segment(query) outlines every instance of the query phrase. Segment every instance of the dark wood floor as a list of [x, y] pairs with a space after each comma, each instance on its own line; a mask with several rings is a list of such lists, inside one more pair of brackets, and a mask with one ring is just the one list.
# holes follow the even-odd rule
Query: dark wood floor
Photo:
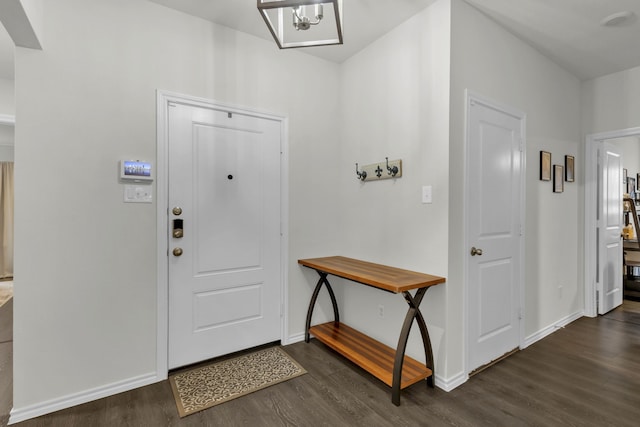
[[[317, 342], [295, 344], [284, 348], [308, 370], [308, 374], [182, 419], [178, 417], [169, 384], [163, 382], [17, 424], [22, 427], [45, 426], [375, 426], [638, 426], [640, 418], [640, 303], [625, 301], [624, 305], [605, 316], [594, 319], [583, 318], [474, 376], [466, 383], [449, 393], [417, 384], [404, 391], [400, 408], [392, 405], [387, 387]], [[12, 345], [10, 331], [12, 304], [0, 308], [0, 418], [0, 426], [6, 425], [11, 404], [11, 357]]]

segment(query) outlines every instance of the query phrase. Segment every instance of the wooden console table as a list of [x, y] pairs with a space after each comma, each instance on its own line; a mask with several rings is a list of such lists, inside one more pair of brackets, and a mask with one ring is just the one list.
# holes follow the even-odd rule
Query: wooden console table
[[[316, 270], [320, 278], [313, 292], [307, 314], [305, 332], [305, 341], [309, 342], [310, 334], [314, 335], [318, 340], [361, 367], [392, 388], [392, 402], [399, 407], [401, 390], [424, 379], [430, 387], [434, 387], [433, 377], [434, 369], [433, 354], [427, 327], [419, 307], [422, 300], [429, 287], [445, 282], [445, 278], [338, 256], [297, 260], [300, 265]], [[392, 293], [402, 293], [409, 307], [401, 331], [397, 347], [393, 349], [340, 322], [336, 298], [327, 278], [329, 274]], [[334, 321], [311, 327], [312, 315], [317, 298], [323, 284], [327, 287], [334, 313]], [[426, 361], [424, 365], [405, 354], [408, 337], [414, 319], [416, 319], [422, 337]], [[416, 293], [413, 297], [408, 291], [416, 289]]]

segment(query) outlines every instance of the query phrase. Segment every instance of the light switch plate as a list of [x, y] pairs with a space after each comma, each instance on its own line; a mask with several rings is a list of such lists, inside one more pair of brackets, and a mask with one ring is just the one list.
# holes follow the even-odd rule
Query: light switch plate
[[422, 203], [425, 204], [431, 204], [432, 202], [432, 186], [423, 186], [422, 189]]
[[152, 203], [152, 185], [130, 184], [125, 184], [124, 187], [124, 203]]

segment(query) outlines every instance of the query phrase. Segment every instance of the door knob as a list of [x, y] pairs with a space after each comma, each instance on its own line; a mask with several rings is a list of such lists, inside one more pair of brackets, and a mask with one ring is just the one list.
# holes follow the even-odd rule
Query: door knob
[[181, 229], [174, 229], [173, 232], [173, 237], [176, 238], [182, 238], [183, 236], [183, 230]]
[[183, 253], [183, 249], [178, 247], [177, 247], [173, 249], [173, 255], [177, 257], [181, 256]]
[[470, 252], [471, 254], [471, 256], [477, 256], [475, 255], [481, 256], [483, 252], [482, 249], [478, 249], [474, 247], [472, 247]]

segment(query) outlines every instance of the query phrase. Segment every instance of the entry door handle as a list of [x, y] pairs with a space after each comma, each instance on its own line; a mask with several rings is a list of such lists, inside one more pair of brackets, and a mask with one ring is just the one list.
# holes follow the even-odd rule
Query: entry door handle
[[483, 253], [482, 249], [477, 248], [473, 247], [472, 247], [470, 252], [471, 256], [481, 256]]

